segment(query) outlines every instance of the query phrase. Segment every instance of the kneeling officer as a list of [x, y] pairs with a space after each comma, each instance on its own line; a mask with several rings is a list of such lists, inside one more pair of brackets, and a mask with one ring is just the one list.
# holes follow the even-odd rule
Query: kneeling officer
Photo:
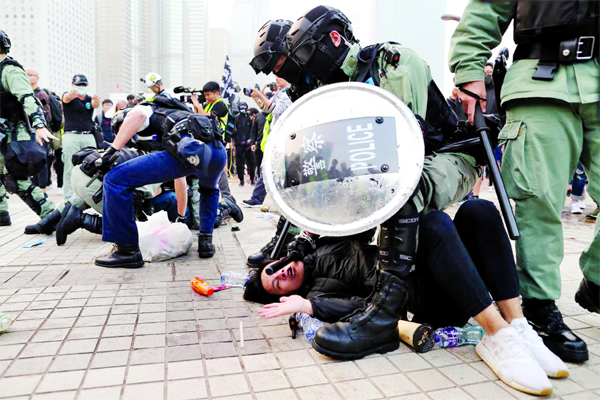
[[[171, 125], [166, 122], [163, 143], [168, 150], [153, 153], [133, 159], [113, 168], [104, 178], [103, 201], [103, 241], [116, 243], [115, 249], [110, 255], [98, 257], [95, 262], [99, 266], [112, 267], [138, 268], [144, 265], [139, 247], [138, 233], [134, 218], [133, 197], [133, 189], [147, 184], [164, 182], [195, 174], [199, 180], [200, 203], [202, 212], [198, 245], [200, 258], [208, 258], [214, 256], [215, 248], [211, 241], [219, 200], [219, 191], [217, 183], [226, 161], [226, 154], [222, 140], [222, 134], [214, 117], [194, 114], [190, 113], [188, 117], [178, 122], [170, 129]], [[145, 117], [135, 118], [136, 109], [133, 114], [127, 118], [114, 141], [102, 157], [101, 169], [110, 169], [110, 160], [133, 136], [138, 129], [126, 129], [128, 124], [136, 125], [136, 120]]]

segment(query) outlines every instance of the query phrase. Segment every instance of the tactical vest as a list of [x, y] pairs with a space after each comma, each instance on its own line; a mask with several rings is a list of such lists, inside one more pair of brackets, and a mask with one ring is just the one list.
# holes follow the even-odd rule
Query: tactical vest
[[[227, 125], [229, 113], [223, 117], [219, 117], [219, 125], [222, 131], [225, 132], [225, 129]], [[213, 107], [216, 103], [221, 102], [222, 102], [226, 104], [222, 98], [219, 98], [218, 100], [212, 103], [207, 104], [204, 108], [204, 112], [210, 114]]]
[[4, 118], [8, 120], [8, 125], [11, 130], [15, 129], [15, 128], [19, 122], [23, 122], [27, 127], [27, 117], [24, 111], [23, 104], [10, 92], [3, 87], [1, 78], [3, 69], [6, 65], [12, 65], [24, 70], [23, 66], [13, 59], [7, 56], [0, 64], [0, 118]]
[[[415, 114], [420, 124], [423, 131], [425, 146], [425, 152], [427, 156], [444, 145], [452, 141], [452, 135], [455, 133], [458, 120], [457, 116], [447, 103], [445, 98], [437, 86], [435, 81], [431, 80], [428, 87], [428, 92], [427, 109], [425, 117], [421, 116]], [[380, 81], [378, 59], [383, 56], [379, 54], [384, 43], [379, 43], [364, 48], [360, 52], [358, 58], [358, 73], [355, 81], [372, 83], [376, 86], [380, 86]], [[386, 42], [392, 44], [399, 44], [394, 42]]]
[[514, 39], [516, 44], [545, 41], [573, 39], [582, 36], [596, 36], [598, 41], [600, 9], [600, 3], [596, 0], [572, 0], [550, 1], [528, 0], [519, 0], [516, 5]]

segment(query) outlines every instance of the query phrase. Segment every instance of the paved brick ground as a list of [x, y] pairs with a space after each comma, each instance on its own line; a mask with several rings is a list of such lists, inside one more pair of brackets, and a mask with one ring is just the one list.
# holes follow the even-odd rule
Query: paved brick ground
[[[189, 279], [199, 276], [216, 285], [220, 272], [227, 269], [243, 271], [246, 255], [259, 249], [273, 234], [275, 220], [265, 220], [258, 209], [246, 209], [240, 232], [233, 233], [228, 225], [215, 230], [216, 256], [208, 260], [198, 260], [195, 244], [188, 256], [165, 262], [148, 264], [140, 270], [110, 270], [93, 266], [92, 259], [104, 247], [99, 236], [80, 231], [70, 236], [66, 245], [58, 247], [53, 234], [41, 245], [26, 250], [22, 245], [42, 237], [23, 235], [23, 228], [37, 219], [15, 195], [9, 199], [13, 226], [0, 229], [0, 310], [16, 319], [10, 331], [0, 335], [0, 398], [21, 399], [202, 399], [206, 398], [265, 399], [377, 399], [381, 398], [422, 399], [508, 399], [532, 397], [510, 389], [499, 381], [469, 346], [446, 350], [437, 348], [425, 354], [417, 354], [403, 344], [397, 351], [352, 362], [336, 362], [315, 352], [304, 338], [292, 340], [286, 319], [262, 320], [256, 314], [259, 306], [242, 301], [240, 289], [219, 292], [208, 299], [189, 290]], [[591, 360], [582, 365], [570, 365], [571, 378], [553, 381], [555, 390], [552, 398], [577, 399], [600, 399], [600, 316], [586, 312], [572, 300], [581, 276], [577, 263], [578, 255], [591, 239], [594, 225], [565, 214], [565, 259], [562, 266], [563, 296], [559, 302], [567, 323], [588, 342]], [[232, 179], [232, 188], [239, 202], [249, 197], [251, 187], [239, 188]], [[243, 348], [239, 340], [240, 321], [243, 325], [245, 342]], [[492, 198], [483, 187], [482, 197]], [[59, 199], [51, 188], [50, 197]]]

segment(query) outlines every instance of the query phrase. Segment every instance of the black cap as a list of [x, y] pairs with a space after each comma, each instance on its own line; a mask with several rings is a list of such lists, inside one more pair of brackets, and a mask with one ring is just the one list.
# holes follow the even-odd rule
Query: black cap
[[73, 77], [72, 84], [77, 85], [88, 85], [88, 81], [84, 74], [78, 74]]
[[11, 47], [11, 43], [10, 39], [6, 33], [2, 30], [0, 30], [0, 48], [4, 54], [8, 54]]
[[134, 94], [130, 94], [128, 95], [127, 96], [127, 100], [131, 100], [135, 99], [135, 95]]
[[113, 104], [113, 101], [110, 99], [104, 99], [102, 102], [103, 105], [108, 103]]

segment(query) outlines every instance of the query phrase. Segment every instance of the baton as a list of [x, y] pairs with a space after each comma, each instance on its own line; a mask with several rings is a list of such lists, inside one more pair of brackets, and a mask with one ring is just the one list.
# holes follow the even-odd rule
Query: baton
[[502, 213], [509, 235], [512, 240], [517, 240], [520, 236], [515, 217], [509, 201], [508, 197], [494, 154], [488, 135], [489, 129], [486, 124], [483, 113], [478, 102], [476, 102], [474, 120], [474, 124], [476, 131], [479, 135], [485, 151], [488, 166], [494, 186], [500, 205]]

